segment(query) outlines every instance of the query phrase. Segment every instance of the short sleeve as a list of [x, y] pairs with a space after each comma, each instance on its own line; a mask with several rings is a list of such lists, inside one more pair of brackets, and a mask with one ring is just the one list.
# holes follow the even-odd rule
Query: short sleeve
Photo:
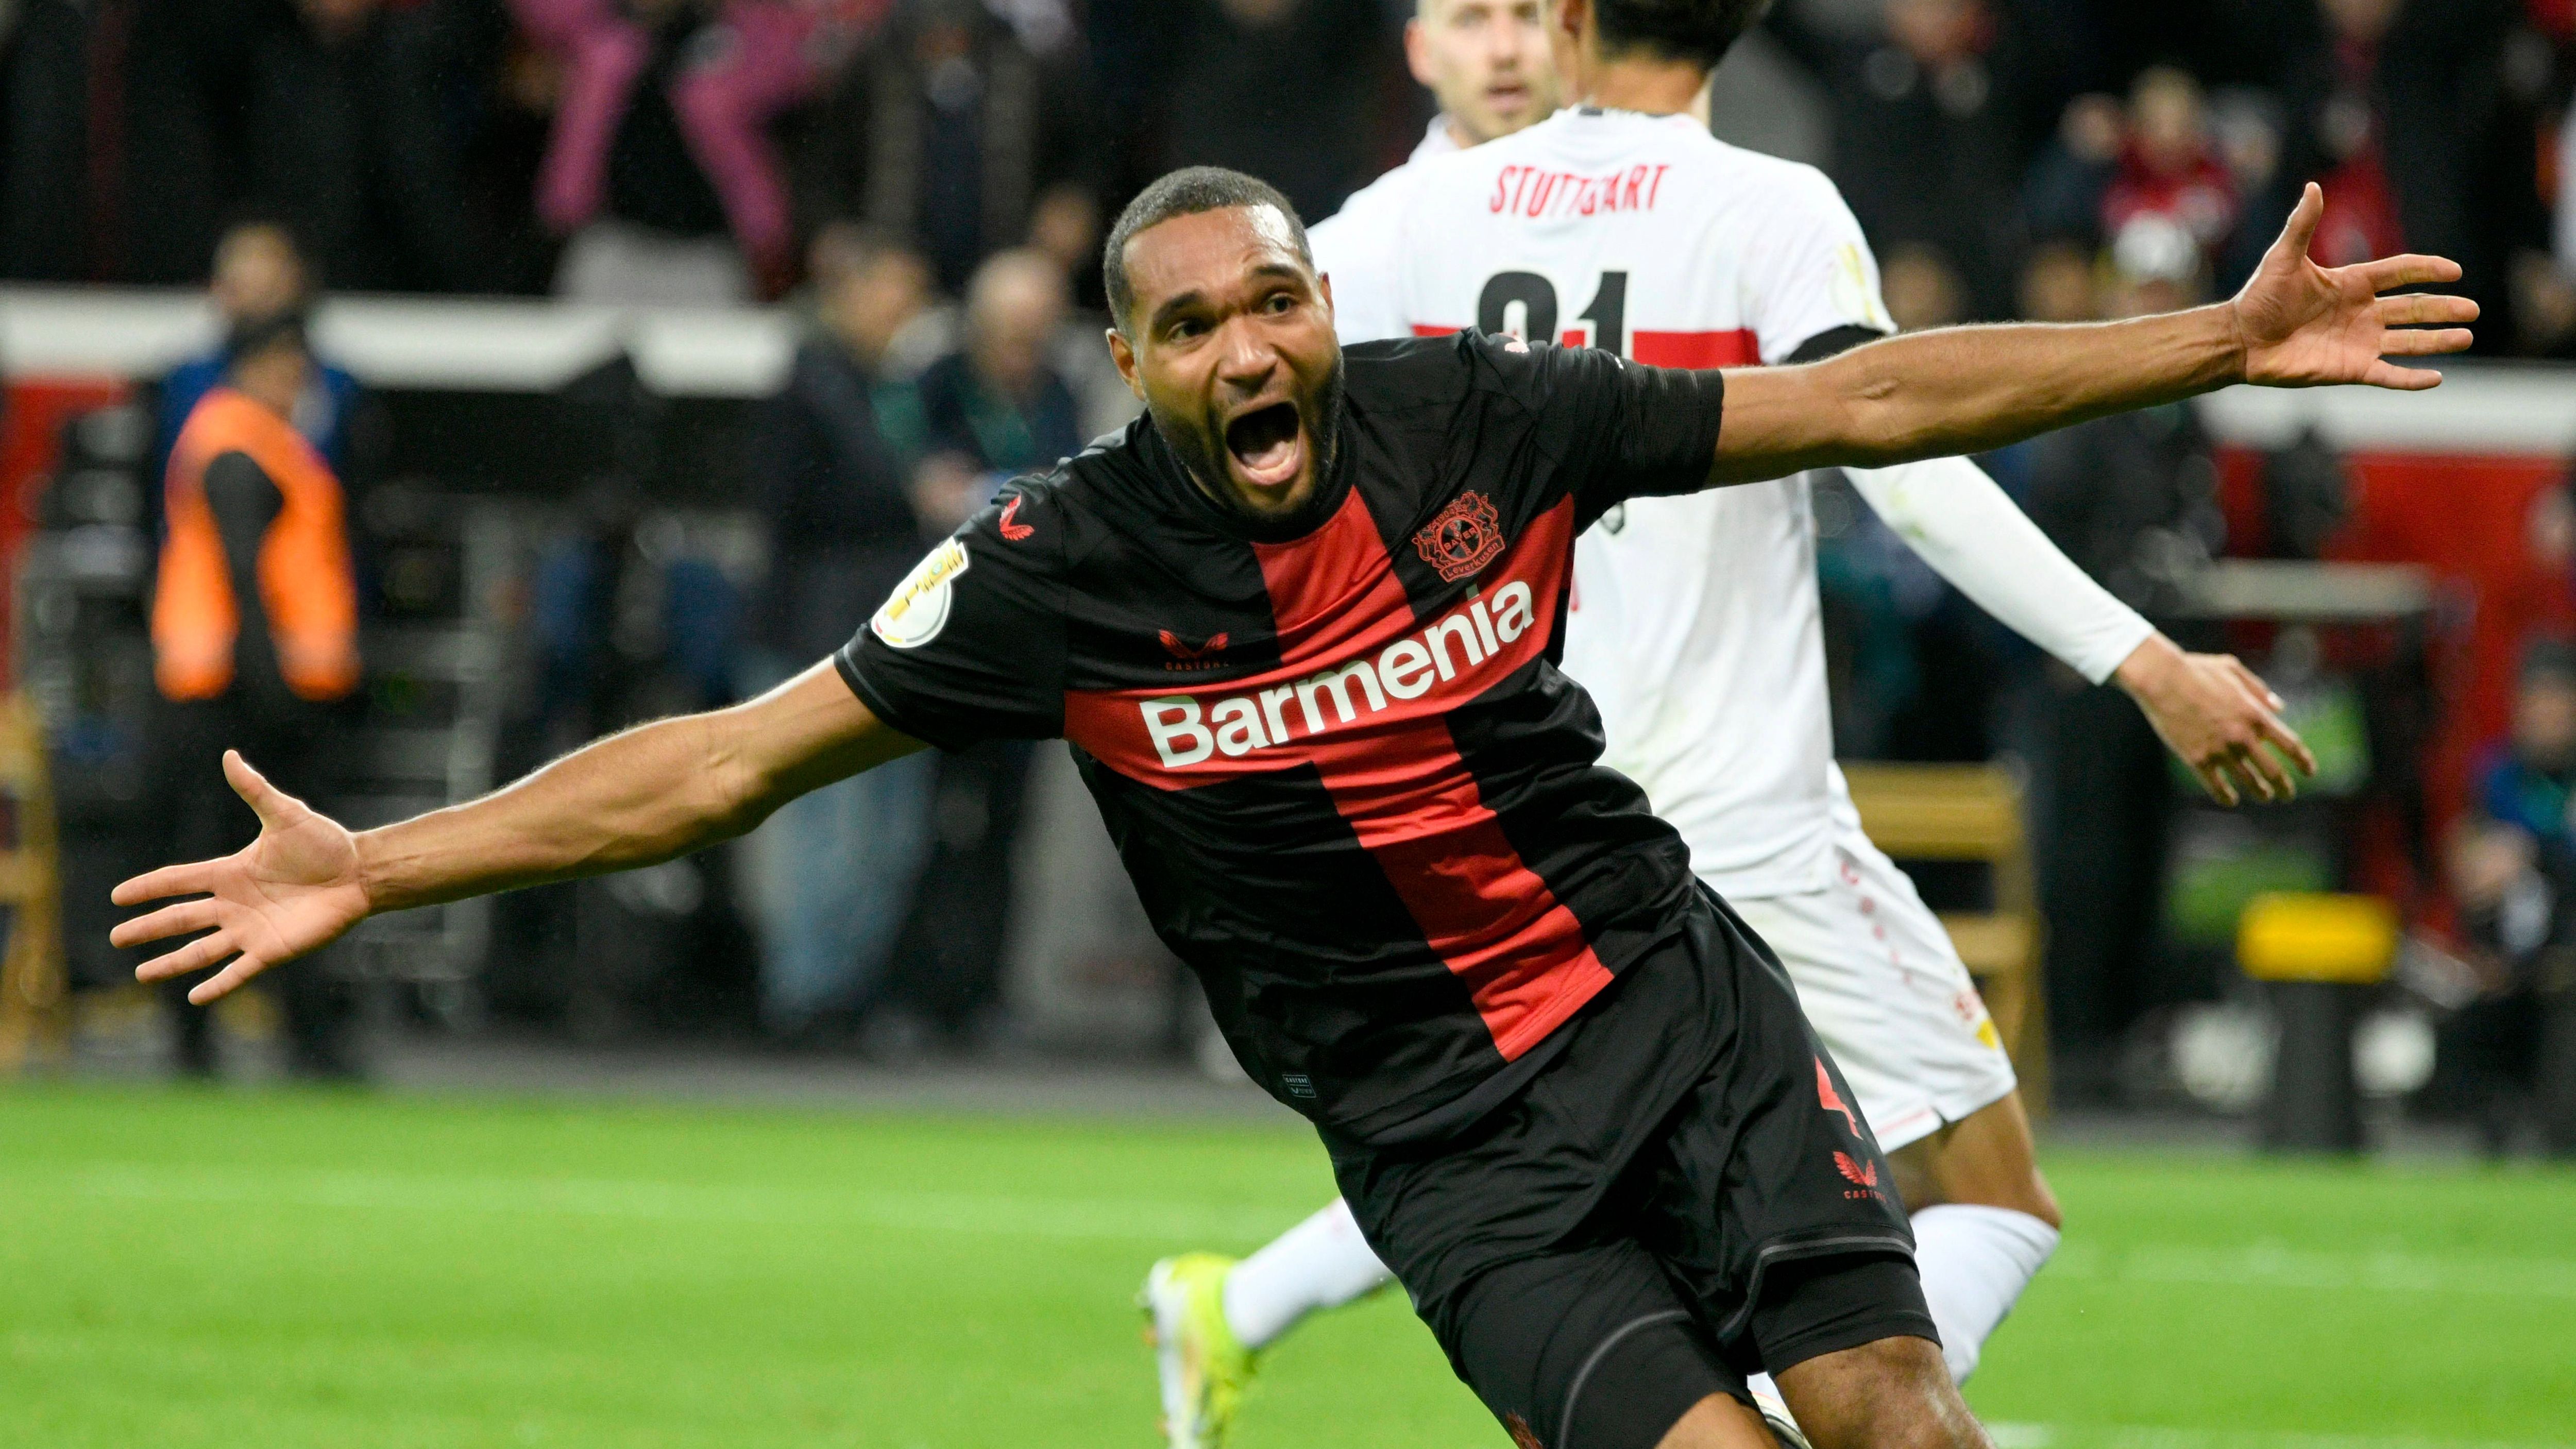
[[950, 750], [1000, 738], [1051, 738], [1063, 732], [1064, 630], [1062, 610], [1062, 520], [1043, 490], [1014, 483], [986, 509], [926, 555], [871, 618], [833, 657], [843, 678], [874, 714], [904, 734]]
[[1398, 238], [1403, 220], [1399, 198], [1405, 186], [1401, 169], [1352, 195], [1338, 214], [1308, 229], [1316, 270], [1329, 279], [1334, 301], [1336, 333], [1344, 345], [1411, 336], [1411, 324], [1403, 305]]
[[1514, 339], [1478, 335], [1467, 343], [1501, 383], [1535, 414], [1537, 444], [1555, 461], [1557, 479], [1575, 498], [1584, 524], [1630, 497], [1692, 493], [1708, 488], [1722, 418], [1724, 383], [1721, 371], [1650, 367], [1596, 348], [1528, 345]]
[[1795, 166], [1778, 190], [1777, 204], [1767, 207], [1758, 229], [1747, 239], [1742, 270], [1743, 314], [1756, 333], [1762, 361], [1773, 365], [1794, 359], [1810, 341], [1835, 332], [1889, 333], [1894, 330], [1881, 297], [1878, 266], [1857, 220], [1830, 180], [1810, 167]]

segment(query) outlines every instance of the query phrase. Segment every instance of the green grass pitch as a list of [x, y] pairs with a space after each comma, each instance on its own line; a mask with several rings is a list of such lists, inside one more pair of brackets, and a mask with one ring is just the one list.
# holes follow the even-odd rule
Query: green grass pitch
[[[1152, 1446], [1150, 1365], [1128, 1297], [1151, 1257], [1187, 1245], [1246, 1250], [1330, 1193], [1320, 1150], [1293, 1128], [948, 1118], [271, 1093], [211, 1094], [44, 1088], [0, 1090], [0, 1443], [29, 1449], [482, 1446], [883, 1446]], [[2576, 1448], [2576, 1175], [2548, 1171], [2310, 1166], [2091, 1152], [2049, 1158], [2072, 1221], [2066, 1248], [1992, 1346], [1970, 1397], [2008, 1449], [2412, 1449], [2465, 1444]], [[1242, 1446], [1495, 1446], [1503, 1442], [1395, 1295], [1312, 1325], [1272, 1356]]]

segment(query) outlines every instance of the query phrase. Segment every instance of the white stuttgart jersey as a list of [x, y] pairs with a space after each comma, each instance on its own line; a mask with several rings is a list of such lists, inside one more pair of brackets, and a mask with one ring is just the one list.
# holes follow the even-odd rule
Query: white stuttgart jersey
[[1398, 268], [1392, 248], [1406, 201], [1426, 162], [1461, 152], [1444, 116], [1435, 116], [1407, 161], [1348, 197], [1338, 213], [1309, 227], [1309, 241], [1318, 269], [1330, 278], [1334, 294], [1337, 332], [1345, 343], [1410, 335], [1397, 298]]
[[[1816, 169], [1724, 145], [1694, 119], [1580, 108], [1476, 149], [1411, 163], [1381, 181], [1318, 233], [1318, 267], [1349, 270], [1362, 305], [1337, 317], [1344, 341], [1471, 328], [1611, 349], [1641, 363], [1702, 368], [1779, 362], [1819, 335], [1854, 327], [1889, 332], [1873, 257], [1840, 194]], [[1681, 497], [1631, 500], [1579, 540], [1564, 668], [1594, 695], [1607, 721], [1607, 763], [1633, 777], [1690, 846], [1696, 872], [1725, 895], [1750, 899], [1823, 889], [1831, 877], [1836, 814], [1850, 811], [1833, 761], [1809, 487], [1799, 477]]]

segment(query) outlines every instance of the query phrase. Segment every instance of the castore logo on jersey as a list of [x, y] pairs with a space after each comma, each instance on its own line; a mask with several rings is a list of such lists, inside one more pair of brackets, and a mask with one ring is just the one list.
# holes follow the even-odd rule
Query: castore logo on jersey
[[1840, 1114], [1844, 1119], [1852, 1135], [1856, 1138], [1861, 1137], [1861, 1128], [1854, 1110], [1841, 1099], [1822, 1059], [1815, 1060], [1817, 1087], [1821, 1106], [1826, 1110]]
[[1015, 523], [1015, 519], [1025, 495], [1014, 495], [1004, 509], [998, 521], [998, 532], [1005, 541], [1018, 542], [1031, 537], [1035, 531], [1032, 525]]
[[1230, 641], [1229, 632], [1219, 632], [1212, 635], [1202, 644], [1192, 645], [1171, 629], [1159, 630], [1159, 642], [1170, 657], [1163, 666], [1168, 670], [1179, 672], [1206, 670], [1224, 667], [1223, 655]]

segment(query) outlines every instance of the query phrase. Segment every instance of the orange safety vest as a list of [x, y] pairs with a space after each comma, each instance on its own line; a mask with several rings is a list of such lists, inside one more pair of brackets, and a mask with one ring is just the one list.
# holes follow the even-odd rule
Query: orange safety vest
[[345, 529], [343, 489], [327, 463], [287, 420], [240, 392], [219, 385], [193, 409], [173, 446], [165, 486], [167, 535], [160, 557], [152, 620], [156, 681], [164, 697], [181, 701], [217, 698], [232, 684], [239, 618], [221, 538], [203, 488], [207, 465], [227, 453], [246, 453], [280, 491], [282, 507], [262, 538], [255, 565], [260, 596], [285, 682], [298, 697], [317, 702], [344, 697], [359, 683], [355, 581]]

